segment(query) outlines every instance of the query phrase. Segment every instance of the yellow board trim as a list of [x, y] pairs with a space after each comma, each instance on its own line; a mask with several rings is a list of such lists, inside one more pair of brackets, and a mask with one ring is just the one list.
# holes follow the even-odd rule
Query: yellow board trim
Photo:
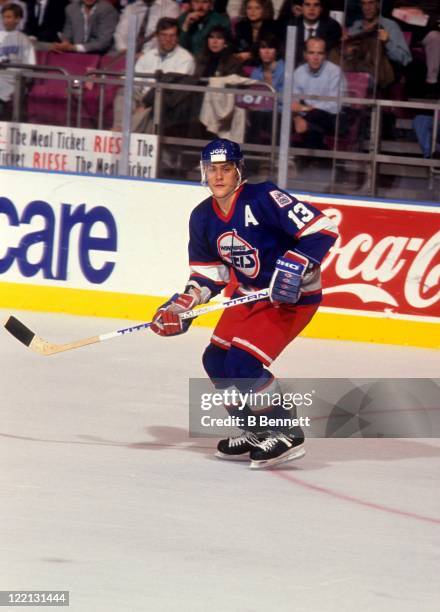
[[[106, 317], [145, 321], [150, 319], [158, 306], [164, 301], [164, 297], [136, 295], [104, 291], [98, 291], [49, 286], [43, 286], [13, 283], [0, 283], [0, 307], [18, 310], [30, 310], [63, 313], [77, 315]], [[440, 337], [438, 324], [431, 322], [350, 315], [336, 313], [318, 312], [302, 334], [303, 337], [393, 344], [440, 349]], [[201, 316], [193, 324], [212, 328], [221, 316], [221, 311]]]

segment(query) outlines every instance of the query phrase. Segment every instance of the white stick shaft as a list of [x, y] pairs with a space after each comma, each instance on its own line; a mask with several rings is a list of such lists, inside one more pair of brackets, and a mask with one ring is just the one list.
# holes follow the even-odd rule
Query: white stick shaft
[[[204, 314], [237, 306], [266, 298], [269, 296], [269, 289], [262, 289], [252, 293], [222, 302], [208, 305], [187, 311], [181, 314], [181, 319], [192, 319]], [[149, 322], [125, 328], [112, 332], [99, 335], [99, 341], [104, 341], [121, 336], [146, 329], [152, 324]]]
[[[11, 316], [5, 322], [4, 327], [17, 339], [38, 354], [48, 356], [93, 344], [149, 328], [151, 326], [151, 322], [144, 323], [103, 334], [75, 341], [70, 343], [58, 344], [51, 343], [38, 336], [17, 319]], [[269, 289], [263, 289], [238, 298], [232, 299], [221, 303], [209, 305], [183, 313], [181, 314], [182, 319], [187, 319], [194, 318], [207, 313], [222, 309], [226, 309], [235, 306], [266, 298], [269, 296]]]
[[269, 289], [263, 289], [258, 291], [220, 303], [203, 306], [199, 308], [187, 311], [180, 315], [181, 319], [189, 319], [197, 317], [203, 314], [205, 314], [219, 310], [225, 309], [258, 300], [266, 298], [269, 296]]

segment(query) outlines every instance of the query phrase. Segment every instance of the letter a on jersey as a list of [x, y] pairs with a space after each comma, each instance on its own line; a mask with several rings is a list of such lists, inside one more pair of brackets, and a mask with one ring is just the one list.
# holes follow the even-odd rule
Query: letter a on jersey
[[247, 204], [245, 207], [245, 226], [247, 227], [251, 224], [256, 226], [259, 225], [258, 221], [257, 221], [252, 212], [250, 205]]

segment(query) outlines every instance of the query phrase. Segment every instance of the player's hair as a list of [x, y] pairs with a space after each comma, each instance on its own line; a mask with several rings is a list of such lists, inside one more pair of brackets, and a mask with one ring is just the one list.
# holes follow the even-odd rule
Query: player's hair
[[173, 18], [167, 17], [163, 17], [158, 20], [156, 27], [156, 33], [172, 28], [176, 28], [177, 32], [179, 29], [178, 20]]
[[[261, 6], [263, 10], [262, 19], [265, 20], [270, 20], [274, 18], [274, 8], [272, 0], [254, 0]], [[247, 17], [246, 9], [248, 4], [251, 0], [243, 0], [242, 4], [240, 8], [240, 17], [244, 19]]]
[[23, 18], [23, 10], [21, 6], [14, 3], [8, 3], [2, 7], [1, 12], [2, 16], [6, 11], [10, 11], [13, 12], [14, 16], [19, 19]]

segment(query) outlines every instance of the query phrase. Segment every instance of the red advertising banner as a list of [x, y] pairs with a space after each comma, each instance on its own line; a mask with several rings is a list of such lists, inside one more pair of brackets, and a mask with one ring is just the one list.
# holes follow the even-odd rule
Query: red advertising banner
[[385, 204], [381, 206], [369, 204], [322, 202], [312, 201], [314, 205], [331, 217], [339, 228], [340, 236], [323, 264], [324, 306], [336, 308], [426, 317], [440, 317], [440, 208], [433, 206], [431, 213], [428, 206]]

